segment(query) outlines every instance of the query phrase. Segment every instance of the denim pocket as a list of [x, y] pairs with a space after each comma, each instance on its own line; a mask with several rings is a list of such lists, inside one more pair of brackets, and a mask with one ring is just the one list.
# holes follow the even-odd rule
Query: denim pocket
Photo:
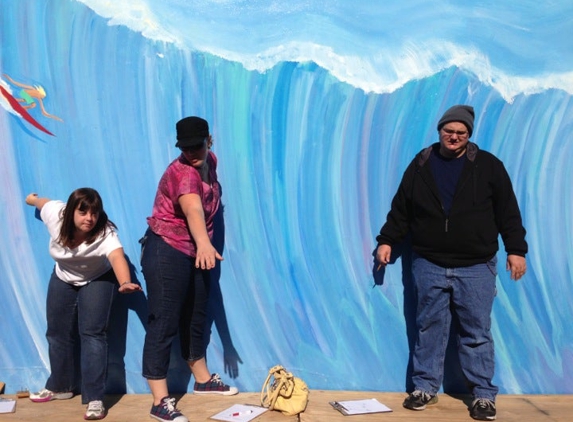
[[491, 260], [487, 261], [486, 264], [488, 268], [494, 276], [496, 276], [498, 275], [497, 268], [497, 258], [495, 255]]

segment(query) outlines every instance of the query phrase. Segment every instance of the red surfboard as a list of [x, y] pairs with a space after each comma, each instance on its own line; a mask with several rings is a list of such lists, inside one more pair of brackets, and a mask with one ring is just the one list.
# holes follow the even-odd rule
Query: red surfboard
[[29, 114], [25, 108], [5, 89], [0, 84], [0, 92], [7, 100], [14, 110], [20, 114], [23, 118], [35, 127], [40, 130], [52, 136], [55, 136], [45, 128]]

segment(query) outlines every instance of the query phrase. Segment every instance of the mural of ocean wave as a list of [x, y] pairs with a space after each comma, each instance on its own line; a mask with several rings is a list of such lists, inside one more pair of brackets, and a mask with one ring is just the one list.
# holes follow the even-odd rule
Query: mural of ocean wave
[[338, 79], [368, 92], [384, 93], [392, 92], [411, 80], [427, 77], [452, 66], [467, 70], [476, 75], [481, 82], [494, 87], [508, 100], [521, 93], [531, 94], [555, 87], [573, 93], [572, 51], [573, 42], [563, 37], [571, 25], [565, 17], [573, 13], [573, 6], [566, 1], [533, 3], [504, 3], [485, 1], [465, 5], [443, 0], [437, 4], [416, 0], [410, 0], [401, 3], [309, 0], [284, 3], [279, 1], [235, 1], [204, 0], [191, 3], [171, 0], [160, 3], [146, 0], [113, 3], [105, 0], [80, 0], [114, 25], [124, 25], [152, 39], [173, 43], [185, 49], [205, 52], [243, 64], [247, 69], [264, 71], [283, 61], [305, 62], [311, 61], [330, 71]]
[[[0, 377], [9, 391], [42, 388], [49, 371], [45, 337], [45, 291], [53, 262], [48, 255], [46, 232], [23, 199], [31, 191], [62, 200], [75, 188], [89, 185], [101, 191], [108, 213], [117, 226], [138, 280], [146, 287], [139, 266], [139, 246], [160, 174], [176, 154], [173, 125], [182, 115], [199, 114], [211, 121], [223, 188], [224, 226], [218, 237], [225, 259], [217, 273], [211, 342], [208, 354], [211, 370], [223, 373], [228, 365], [238, 368], [234, 383], [242, 390], [257, 392], [269, 367], [280, 362], [317, 389], [404, 391], [406, 387], [412, 311], [411, 287], [402, 270], [407, 254], [381, 276], [372, 274], [373, 243], [405, 167], [418, 150], [436, 140], [436, 122], [446, 108], [455, 103], [471, 103], [478, 113], [473, 139], [505, 162], [522, 209], [530, 249], [526, 279], [512, 283], [501, 264], [494, 313], [497, 372], [495, 381], [504, 393], [573, 393], [573, 336], [569, 329], [573, 247], [571, 171], [573, 114], [571, 42], [555, 34], [571, 28], [563, 17], [571, 5], [555, 1], [542, 18], [555, 24], [552, 30], [531, 18], [538, 12], [534, 4], [516, 2], [514, 15], [493, 40], [484, 34], [505, 16], [503, 7], [486, 1], [463, 9], [446, 2], [431, 11], [422, 1], [369, 9], [370, 2], [314, 2], [273, 3], [232, 1], [184, 2], [11, 1], [0, 0], [0, 72], [46, 88], [46, 106], [64, 122], [37, 118], [56, 136], [44, 138], [7, 110], [0, 108], [0, 201], [0, 233], [5, 240], [0, 247], [0, 319]], [[145, 297], [121, 297], [113, 317], [109, 391], [148, 392], [140, 373], [145, 320]], [[172, 364], [174, 388], [187, 391], [189, 378], [175, 351]], [[377, 16], [385, 22], [405, 15], [413, 36], [376, 26]], [[463, 392], [464, 384], [452, 358], [444, 388]], [[455, 46], [476, 54], [462, 64], [451, 51]], [[383, 59], [369, 56], [384, 44]], [[433, 51], [423, 63], [415, 61], [427, 50]], [[408, 67], [407, 46], [416, 46]], [[461, 25], [474, 22], [469, 36]], [[513, 66], [499, 59], [506, 52]]]

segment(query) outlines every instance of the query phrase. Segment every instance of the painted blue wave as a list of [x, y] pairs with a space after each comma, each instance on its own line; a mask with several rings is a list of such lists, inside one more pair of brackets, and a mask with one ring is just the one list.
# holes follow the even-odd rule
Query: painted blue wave
[[[31, 191], [62, 200], [75, 188], [89, 185], [99, 190], [140, 281], [138, 240], [144, 232], [159, 177], [175, 155], [174, 124], [183, 115], [198, 114], [211, 122], [223, 188], [225, 236], [219, 283], [221, 291], [208, 355], [210, 370], [224, 373], [224, 358], [239, 362], [239, 377], [231, 381], [244, 391], [258, 391], [268, 368], [279, 362], [307, 381], [312, 389], [405, 391], [408, 360], [408, 332], [412, 307], [408, 280], [403, 277], [401, 260], [387, 269], [382, 286], [372, 276], [372, 254], [375, 236], [383, 222], [402, 172], [416, 152], [436, 139], [435, 124], [445, 109], [455, 103], [471, 103], [478, 112], [473, 140], [504, 160], [514, 184], [528, 233], [528, 274], [523, 282], [513, 283], [503, 269], [504, 255], [500, 253], [498, 296], [494, 309], [497, 373], [495, 381], [504, 393], [573, 393], [573, 335], [569, 327], [572, 270], [571, 169], [567, 159], [573, 155], [573, 144], [567, 136], [573, 126], [573, 101], [566, 89], [547, 89], [528, 95], [515, 91], [510, 103], [502, 92], [463, 66], [450, 66], [420, 79], [410, 79], [386, 92], [367, 91], [337, 78], [331, 70], [310, 61], [279, 61], [264, 71], [252, 70], [240, 62], [198, 50], [182, 49], [180, 44], [150, 39], [124, 26], [109, 26], [106, 20], [78, 2], [14, 2], [2, 0], [0, 72], [46, 86], [46, 107], [65, 121], [41, 120], [56, 137], [43, 136], [0, 107], [0, 202], [0, 233], [5, 240], [0, 247], [0, 319], [0, 379], [7, 383], [7, 391], [42, 388], [49, 371], [45, 338], [45, 294], [52, 263], [47, 251], [47, 233], [23, 199]], [[140, 372], [145, 320], [145, 298], [122, 297], [115, 314], [110, 376], [110, 390], [144, 393], [148, 391]], [[172, 374], [179, 388], [187, 388], [184, 365], [174, 352]], [[247, 7], [247, 3], [209, 2], [222, 8]], [[333, 28], [347, 28], [330, 14], [325, 18]], [[168, 6], [154, 11], [159, 15], [173, 13]], [[452, 367], [454, 388], [463, 388]], [[569, 73], [571, 65], [557, 70]]]
[[571, 32], [572, 24], [568, 18], [573, 12], [573, 4], [565, 0], [548, 3], [499, 2], [481, 1], [464, 4], [447, 1], [427, 2], [416, 0], [393, 2], [298, 0], [287, 2], [260, 0], [202, 0], [193, 2], [138, 0], [127, 2], [111, 2], [104, 0], [80, 0], [109, 21], [109, 25], [124, 25], [151, 39], [175, 44], [184, 50], [199, 51], [241, 63], [248, 69], [264, 72], [282, 61], [313, 62], [328, 70], [337, 78], [367, 92], [384, 93], [392, 92], [409, 81], [421, 79], [455, 66], [475, 74], [481, 82], [494, 87], [510, 102], [515, 95], [537, 93], [550, 88], [559, 88], [573, 94], [573, 41], [563, 35]]

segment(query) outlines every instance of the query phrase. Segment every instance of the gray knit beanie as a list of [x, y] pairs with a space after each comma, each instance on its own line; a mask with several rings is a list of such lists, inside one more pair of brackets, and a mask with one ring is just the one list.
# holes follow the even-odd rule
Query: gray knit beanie
[[466, 105], [455, 105], [448, 109], [441, 118], [438, 123], [437, 128], [439, 132], [445, 124], [451, 122], [459, 122], [463, 123], [466, 127], [471, 138], [473, 130], [474, 124], [474, 118], [475, 116], [473, 107]]

